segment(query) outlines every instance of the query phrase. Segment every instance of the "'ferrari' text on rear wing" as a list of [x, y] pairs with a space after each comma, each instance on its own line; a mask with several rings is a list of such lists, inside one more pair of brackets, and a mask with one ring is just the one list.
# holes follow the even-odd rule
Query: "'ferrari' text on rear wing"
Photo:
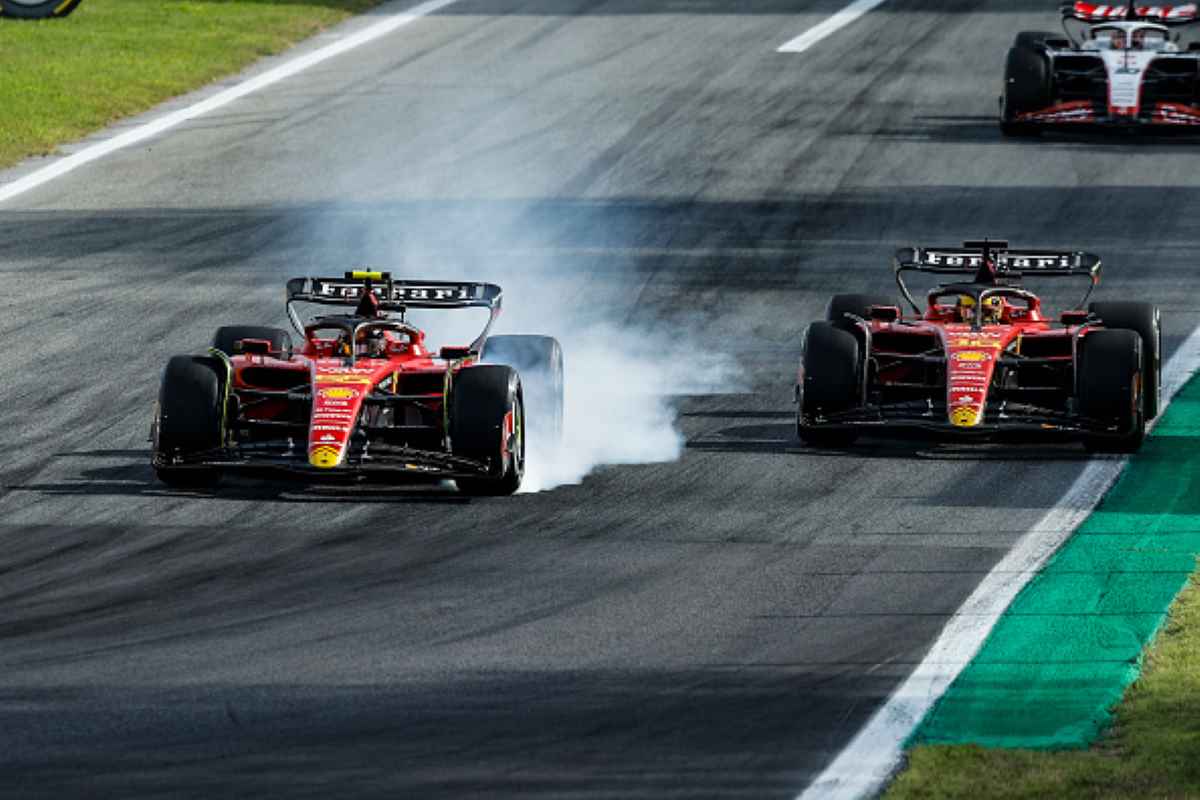
[[379, 307], [384, 310], [400, 310], [410, 308], [452, 308], [479, 307], [499, 309], [503, 290], [497, 285], [485, 283], [393, 280], [389, 272], [349, 272], [342, 278], [307, 277], [290, 279], [287, 284], [287, 301], [337, 305], [356, 305], [368, 290], [380, 300]]

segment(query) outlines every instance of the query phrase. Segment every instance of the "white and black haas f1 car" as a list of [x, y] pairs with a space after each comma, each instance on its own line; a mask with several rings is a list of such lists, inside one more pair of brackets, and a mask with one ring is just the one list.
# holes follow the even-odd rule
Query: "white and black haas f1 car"
[[[825, 320], [811, 323], [805, 335], [796, 389], [798, 435], [806, 444], [848, 446], [862, 431], [915, 428], [966, 436], [1015, 432], [1080, 439], [1094, 452], [1130, 452], [1141, 446], [1148, 422], [1158, 414], [1162, 338], [1159, 308], [1147, 303], [1118, 301], [1087, 303], [1101, 271], [1100, 257], [1082, 252], [1011, 250], [1001, 241], [974, 242], [961, 247], [904, 248], [897, 252], [894, 265], [896, 282], [915, 314], [905, 315], [891, 297], [853, 294], [836, 295], [830, 300]], [[1088, 292], [1077, 306], [1050, 317], [1040, 298], [1022, 285], [1022, 277], [1076, 276], [1090, 280]], [[963, 281], [935, 285], [921, 307], [903, 280], [908, 273], [963, 277]]]
[[[237, 469], [275, 469], [317, 477], [374, 475], [398, 481], [451, 479], [467, 494], [510, 494], [518, 489], [525, 471], [527, 429], [532, 428], [548, 440], [560, 435], [563, 422], [563, 353], [555, 338], [532, 335], [488, 336], [501, 307], [502, 289], [494, 284], [393, 280], [388, 272], [354, 271], [341, 278], [296, 278], [287, 283], [287, 313], [303, 342], [296, 348], [288, 331], [254, 324], [220, 327], [207, 354], [173, 356], [165, 369], [152, 429], [153, 465], [160, 479], [171, 485], [211, 485], [225, 472]], [[485, 329], [469, 345], [428, 350], [424, 331], [406, 319], [410, 309], [488, 309]], [[346, 306], [346, 312], [301, 320], [297, 307]]]
[[1020, 32], [1008, 53], [1000, 109], [1001, 131], [1010, 136], [1036, 135], [1045, 128], [1086, 125], [1178, 131], [1200, 130], [1200, 42], [1195, 25], [1200, 12], [1196, 4], [1166, 6], [1131, 3], [1108, 5], [1085, 2], [1067, 2], [1062, 5], [1063, 32]]

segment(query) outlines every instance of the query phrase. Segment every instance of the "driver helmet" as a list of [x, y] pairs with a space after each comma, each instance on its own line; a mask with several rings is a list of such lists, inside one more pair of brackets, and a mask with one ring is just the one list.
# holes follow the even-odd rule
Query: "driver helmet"
[[964, 294], [959, 296], [955, 309], [957, 317], [959, 322], [966, 323], [973, 322], [976, 303], [974, 298], [970, 295]]
[[361, 357], [378, 358], [386, 355], [387, 343], [383, 330], [376, 328], [371, 328], [364, 330], [360, 330], [357, 335], [356, 356]]
[[984, 324], [997, 324], [1001, 322], [1004, 308], [1004, 303], [1003, 298], [997, 295], [993, 295], [986, 298], [982, 301], [982, 320]]

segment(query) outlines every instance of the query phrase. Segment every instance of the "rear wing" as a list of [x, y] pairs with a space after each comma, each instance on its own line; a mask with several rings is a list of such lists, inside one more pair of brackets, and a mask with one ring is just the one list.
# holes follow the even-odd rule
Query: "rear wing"
[[303, 277], [287, 281], [287, 302], [305, 302], [329, 305], [356, 306], [366, 292], [372, 292], [378, 298], [380, 310], [403, 312], [410, 308], [453, 308], [482, 307], [497, 310], [501, 307], [502, 289], [498, 285], [486, 283], [394, 280], [389, 272], [355, 271], [347, 273], [341, 278]]
[[1067, 0], [1060, 7], [1063, 19], [1092, 23], [1128, 21], [1147, 21], [1165, 25], [1193, 23], [1200, 17], [1200, 7], [1195, 3], [1171, 5], [1139, 5], [1135, 2], [1124, 4], [1106, 4]]
[[897, 250], [894, 259], [894, 268], [897, 282], [904, 296], [915, 309], [921, 310], [903, 282], [903, 272], [916, 272], [946, 275], [973, 275], [975, 283], [1017, 283], [1024, 277], [1081, 277], [1090, 279], [1090, 286], [1081, 304], [1086, 301], [1100, 280], [1102, 261], [1097, 255], [1080, 251], [1064, 251], [1036, 249], [1010, 249], [1007, 241], [997, 240], [965, 241], [961, 247], [908, 247]]
[[345, 273], [342, 278], [304, 277], [290, 279], [286, 285], [286, 307], [289, 318], [298, 332], [304, 335], [305, 327], [293, 305], [298, 302], [353, 307], [357, 308], [369, 292], [378, 300], [374, 305], [380, 311], [398, 312], [402, 319], [409, 308], [446, 309], [485, 307], [490, 313], [484, 329], [466, 350], [478, 354], [502, 308], [502, 288], [496, 284], [469, 282], [396, 280], [387, 272], [358, 270]]

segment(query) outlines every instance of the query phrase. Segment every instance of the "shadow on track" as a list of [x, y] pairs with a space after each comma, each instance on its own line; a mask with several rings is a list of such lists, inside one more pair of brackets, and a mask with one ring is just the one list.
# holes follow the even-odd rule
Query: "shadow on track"
[[207, 490], [176, 489], [157, 481], [149, 462], [149, 452], [137, 450], [98, 450], [55, 453], [52, 458], [95, 458], [124, 460], [120, 464], [80, 469], [74, 479], [59, 482], [15, 484], [2, 487], [6, 492], [33, 492], [53, 496], [192, 497], [229, 501], [268, 501], [298, 504], [313, 503], [348, 503], [359, 504], [382, 503], [430, 503], [459, 505], [470, 503], [469, 498], [443, 486], [417, 483], [400, 485], [367, 480], [345, 479], [335, 482], [311, 482], [259, 473], [225, 476], [218, 488]]
[[[974, 441], [941, 437], [916, 433], [901, 433], [885, 436], [864, 436], [854, 445], [844, 448], [819, 448], [806, 445], [796, 437], [794, 422], [751, 425], [734, 425], [690, 439], [686, 444], [687, 449], [706, 452], [799, 455], [822, 458], [879, 458], [883, 459], [953, 461], [1044, 461], [1085, 462], [1094, 457], [1083, 451], [1079, 445], [1070, 441], [1054, 442], [1024, 440], [1012, 437]], [[750, 412], [708, 412], [703, 416], [738, 418], [794, 418], [792, 412], [770, 412], [766, 414]]]

